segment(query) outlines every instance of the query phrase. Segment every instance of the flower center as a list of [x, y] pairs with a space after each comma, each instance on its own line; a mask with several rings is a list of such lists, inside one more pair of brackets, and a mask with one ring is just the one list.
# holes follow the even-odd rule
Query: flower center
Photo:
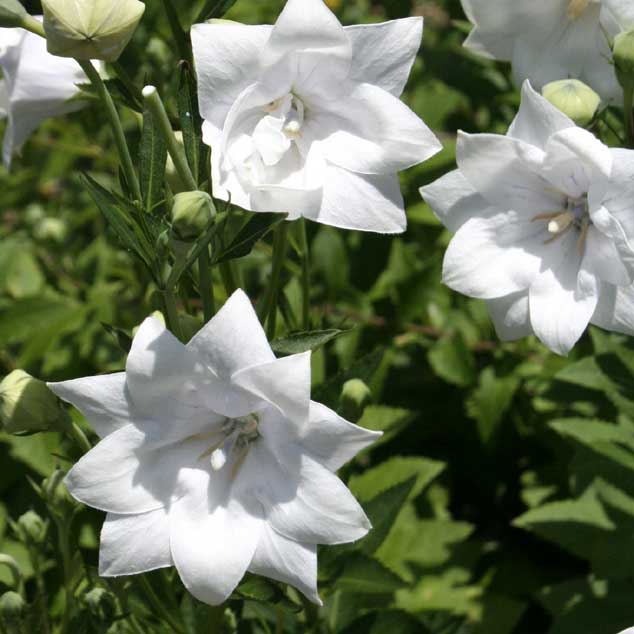
[[567, 11], [568, 16], [571, 20], [575, 20], [582, 16], [588, 7], [590, 0], [569, 0]]
[[587, 194], [577, 198], [566, 197], [564, 206], [561, 210], [539, 214], [533, 217], [531, 221], [546, 221], [548, 233], [552, 236], [545, 241], [546, 245], [554, 242], [572, 230], [578, 231], [578, 249], [579, 255], [583, 255], [587, 233], [591, 224], [588, 205]]
[[260, 437], [259, 430], [259, 419], [257, 414], [253, 413], [244, 417], [229, 419], [225, 421], [219, 430], [197, 436], [198, 439], [214, 439], [213, 443], [199, 456], [199, 460], [209, 457], [212, 469], [219, 472], [230, 459], [234, 459], [231, 469], [231, 480], [235, 479], [248, 454], [252, 444]]
[[289, 139], [293, 140], [300, 137], [303, 124], [305, 111], [303, 103], [299, 98], [292, 94], [289, 94], [266, 105], [264, 109], [270, 116], [281, 121], [281, 132]]

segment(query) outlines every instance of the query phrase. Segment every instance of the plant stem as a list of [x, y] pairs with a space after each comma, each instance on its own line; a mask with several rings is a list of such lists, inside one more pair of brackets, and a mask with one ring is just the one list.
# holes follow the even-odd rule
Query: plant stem
[[22, 28], [42, 37], [46, 39], [46, 34], [42, 23], [31, 15], [27, 15], [22, 18]]
[[211, 268], [208, 245], [206, 245], [201, 252], [198, 259], [199, 271], [199, 290], [202, 300], [204, 317], [205, 323], [209, 321], [215, 313], [215, 304], [213, 284], [211, 273]]
[[269, 292], [267, 299], [267, 337], [271, 340], [275, 337], [276, 326], [278, 297], [281, 274], [285, 263], [287, 248], [287, 224], [285, 220], [276, 227], [273, 242], [273, 262]]
[[205, 631], [204, 629], [205, 634], [223, 634], [223, 626], [224, 608], [221, 604], [220, 606], [209, 606], [207, 612], [207, 621]]
[[165, 316], [168, 328], [181, 342], [183, 339], [183, 335], [177, 311], [175, 295], [173, 289], [165, 289], [162, 291], [162, 295], [165, 311]]
[[94, 67], [91, 62], [83, 60], [76, 60], [93, 85], [106, 109], [121, 162], [121, 166], [128, 186], [131, 190], [133, 197], [140, 202], [142, 198], [139, 182], [125, 137], [120, 118], [113, 100], [107, 88], [98, 72]]
[[198, 186], [187, 163], [185, 156], [176, 140], [172, 127], [163, 103], [158, 93], [157, 89], [153, 86], [146, 86], [143, 90], [143, 95], [146, 105], [152, 114], [154, 118], [158, 128], [166, 143], [168, 151], [173, 161], [179, 176], [191, 191], [197, 190]]
[[191, 62], [191, 54], [190, 47], [188, 40], [172, 4], [170, 0], [163, 0], [163, 3], [172, 34], [176, 43], [180, 58]]
[[69, 435], [78, 446], [81, 449], [82, 453], [88, 453], [92, 448], [91, 444], [82, 430], [75, 422], [69, 420], [69, 424], [67, 427], [67, 431]]
[[626, 143], [628, 148], [634, 148], [634, 84], [633, 86], [624, 87], [624, 112], [626, 136]]
[[302, 317], [303, 329], [307, 331], [310, 329], [310, 256], [307, 237], [306, 221], [304, 217], [299, 220], [300, 224], [300, 230], [299, 234], [300, 240], [302, 275], [301, 281], [302, 283]]
[[185, 634], [183, 627], [177, 622], [166, 608], [163, 603], [157, 595], [154, 589], [144, 574], [138, 576], [138, 578], [144, 592], [156, 615], [163, 619], [177, 634]]

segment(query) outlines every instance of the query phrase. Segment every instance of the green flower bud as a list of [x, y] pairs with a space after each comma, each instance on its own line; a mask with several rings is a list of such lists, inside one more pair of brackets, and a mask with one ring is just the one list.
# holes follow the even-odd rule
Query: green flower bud
[[19, 536], [23, 542], [36, 545], [40, 545], [44, 543], [46, 539], [47, 526], [44, 520], [35, 512], [31, 510], [19, 517], [16, 525]]
[[95, 587], [83, 596], [83, 600], [92, 616], [102, 624], [109, 624], [113, 622], [116, 614], [116, 605], [115, 598], [110, 592], [103, 588]]
[[564, 113], [578, 125], [582, 127], [588, 126], [593, 120], [601, 103], [601, 98], [593, 89], [577, 79], [566, 79], [549, 83], [543, 87], [542, 94], [548, 101]]
[[17, 27], [21, 26], [27, 13], [23, 5], [17, 0], [0, 0], [0, 27]]
[[27, 605], [21, 595], [14, 591], [10, 591], [3, 594], [0, 598], [0, 619], [5, 626], [13, 626], [21, 624], [27, 615]]
[[72, 57], [85, 60], [95, 59], [107, 61], [116, 61], [130, 40], [145, 10], [145, 5], [138, 0], [42, 0], [44, 14], [44, 27], [47, 38], [47, 46], [49, 53], [63, 57]]
[[372, 395], [370, 389], [361, 379], [351, 379], [344, 383], [342, 390], [340, 399], [343, 416], [348, 419], [354, 421], [358, 420], [366, 406], [372, 401]]
[[172, 217], [172, 227], [175, 237], [182, 241], [192, 241], [199, 237], [208, 226], [215, 214], [215, 210], [212, 199], [207, 193], [200, 191], [191, 191], [177, 194], [174, 198], [171, 217]]
[[613, 48], [613, 57], [617, 78], [624, 90], [630, 90], [634, 89], [634, 30], [621, 33], [615, 38]]
[[62, 243], [65, 239], [67, 235], [67, 227], [65, 222], [57, 218], [44, 218], [34, 227], [33, 234], [36, 239], [42, 241], [49, 241], [58, 243]]
[[56, 396], [49, 389], [44, 382], [34, 378], [22, 370], [14, 370], [0, 382], [0, 421], [5, 431], [11, 433], [44, 431], [59, 428], [67, 419], [67, 415]]

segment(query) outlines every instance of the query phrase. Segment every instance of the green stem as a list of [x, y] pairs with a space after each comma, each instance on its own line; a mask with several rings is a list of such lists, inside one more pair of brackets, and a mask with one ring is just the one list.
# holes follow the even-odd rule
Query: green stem
[[205, 634], [223, 634], [224, 607], [222, 605], [218, 606], [209, 606], [207, 612], [207, 622], [204, 631]]
[[145, 575], [139, 575], [138, 579], [148, 600], [156, 614], [178, 634], [185, 634], [183, 627], [177, 622], [166, 608], [161, 600], [157, 595], [154, 589]]
[[42, 23], [30, 15], [25, 15], [22, 19], [22, 28], [42, 37], [46, 39], [46, 34]]
[[90, 61], [76, 60], [93, 85], [106, 109], [121, 162], [121, 166], [127, 183], [135, 200], [141, 201], [142, 197], [139, 182], [126, 140], [120, 118], [113, 100], [106, 86], [98, 72], [94, 67]]
[[273, 242], [273, 261], [269, 292], [267, 299], [267, 336], [271, 341], [275, 335], [276, 327], [278, 296], [281, 274], [285, 263], [287, 248], [287, 224], [285, 220], [276, 226]]
[[143, 95], [146, 105], [150, 111], [154, 118], [158, 128], [166, 143], [168, 151], [174, 163], [176, 169], [180, 177], [187, 186], [189, 190], [193, 191], [199, 189], [187, 162], [185, 156], [176, 140], [170, 121], [162, 101], [155, 86], [146, 86], [143, 90]]
[[301, 280], [302, 284], [302, 315], [303, 329], [307, 331], [310, 329], [310, 286], [311, 282], [310, 265], [310, 256], [307, 237], [306, 221], [303, 217], [299, 220], [300, 224], [300, 241], [301, 257], [302, 275]]
[[628, 148], [634, 148], [634, 84], [633, 86], [624, 87], [624, 112], [626, 136], [626, 143]]
[[172, 289], [166, 289], [162, 291], [162, 295], [165, 311], [165, 317], [168, 329], [181, 341], [183, 341], [183, 335], [177, 310], [176, 304], [176, 300], [174, 292]]
[[163, 0], [163, 4], [174, 40], [176, 43], [180, 58], [191, 62], [191, 50], [186, 35], [178, 18], [178, 16], [170, 0]]
[[91, 444], [82, 430], [74, 421], [70, 421], [66, 428], [66, 430], [69, 436], [77, 445], [81, 449], [82, 453], [88, 453], [92, 448]]
[[211, 272], [211, 266], [209, 254], [209, 248], [207, 244], [200, 253], [198, 260], [199, 270], [199, 291], [202, 299], [204, 318], [206, 324], [212, 318], [215, 313], [215, 304], [213, 282]]

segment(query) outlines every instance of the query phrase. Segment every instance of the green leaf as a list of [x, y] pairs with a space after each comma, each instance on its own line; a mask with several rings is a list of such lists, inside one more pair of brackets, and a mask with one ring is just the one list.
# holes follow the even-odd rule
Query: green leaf
[[163, 192], [166, 162], [167, 158], [167, 148], [163, 137], [151, 112], [146, 108], [143, 114], [143, 130], [140, 148], [140, 180], [141, 190], [146, 212], [150, 214], [155, 207], [164, 197]]
[[26, 436], [13, 436], [3, 433], [1, 436], [3, 442], [9, 445], [9, 452], [12, 457], [26, 465], [41, 476], [49, 476], [54, 470], [58, 461], [54, 454], [59, 451], [59, 435], [55, 433], [42, 433]]
[[373, 613], [367, 614], [353, 622], [350, 626], [346, 627], [342, 634], [432, 634], [430, 630], [423, 625], [420, 621], [405, 612], [391, 609]]
[[101, 322], [102, 327], [112, 336], [114, 337], [118, 345], [123, 351], [127, 353], [130, 351], [132, 344], [132, 339], [128, 333], [120, 329], [108, 324]]
[[210, 19], [215, 19], [222, 18], [233, 5], [235, 4], [236, 0], [207, 0], [199, 14], [195, 22], [203, 22]]
[[235, 589], [234, 594], [243, 599], [247, 599], [261, 603], [269, 604], [273, 604], [287, 611], [295, 613], [299, 612], [302, 608], [301, 604], [296, 603], [288, 598], [277, 583], [263, 577], [254, 575], [247, 575], [242, 583]]
[[188, 62], [181, 62], [179, 73], [178, 102], [178, 110], [186, 158], [195, 181], [199, 184], [203, 174], [201, 167], [202, 163], [201, 158], [205, 152], [202, 140], [202, 120], [199, 113], [198, 98], [196, 80]]
[[315, 349], [326, 344], [326, 343], [350, 332], [350, 330], [329, 329], [327, 330], [315, 331], [295, 333], [283, 338], [278, 339], [271, 342], [271, 348], [276, 354], [285, 355], [289, 355], [301, 353]]
[[336, 582], [336, 589], [349, 593], [370, 594], [390, 594], [404, 587], [405, 583], [398, 575], [387, 568], [377, 560], [357, 552], [346, 561], [342, 572]]
[[416, 413], [406, 409], [389, 407], [380, 405], [370, 405], [365, 408], [362, 416], [357, 425], [370, 430], [384, 432], [382, 437], [375, 441], [374, 446], [387, 442], [404, 430], [416, 417]]
[[443, 337], [433, 344], [428, 353], [428, 360], [435, 373], [444, 380], [455, 385], [463, 387], [471, 385], [476, 379], [476, 367], [473, 355], [467, 347], [463, 338], [458, 332], [452, 335]]

